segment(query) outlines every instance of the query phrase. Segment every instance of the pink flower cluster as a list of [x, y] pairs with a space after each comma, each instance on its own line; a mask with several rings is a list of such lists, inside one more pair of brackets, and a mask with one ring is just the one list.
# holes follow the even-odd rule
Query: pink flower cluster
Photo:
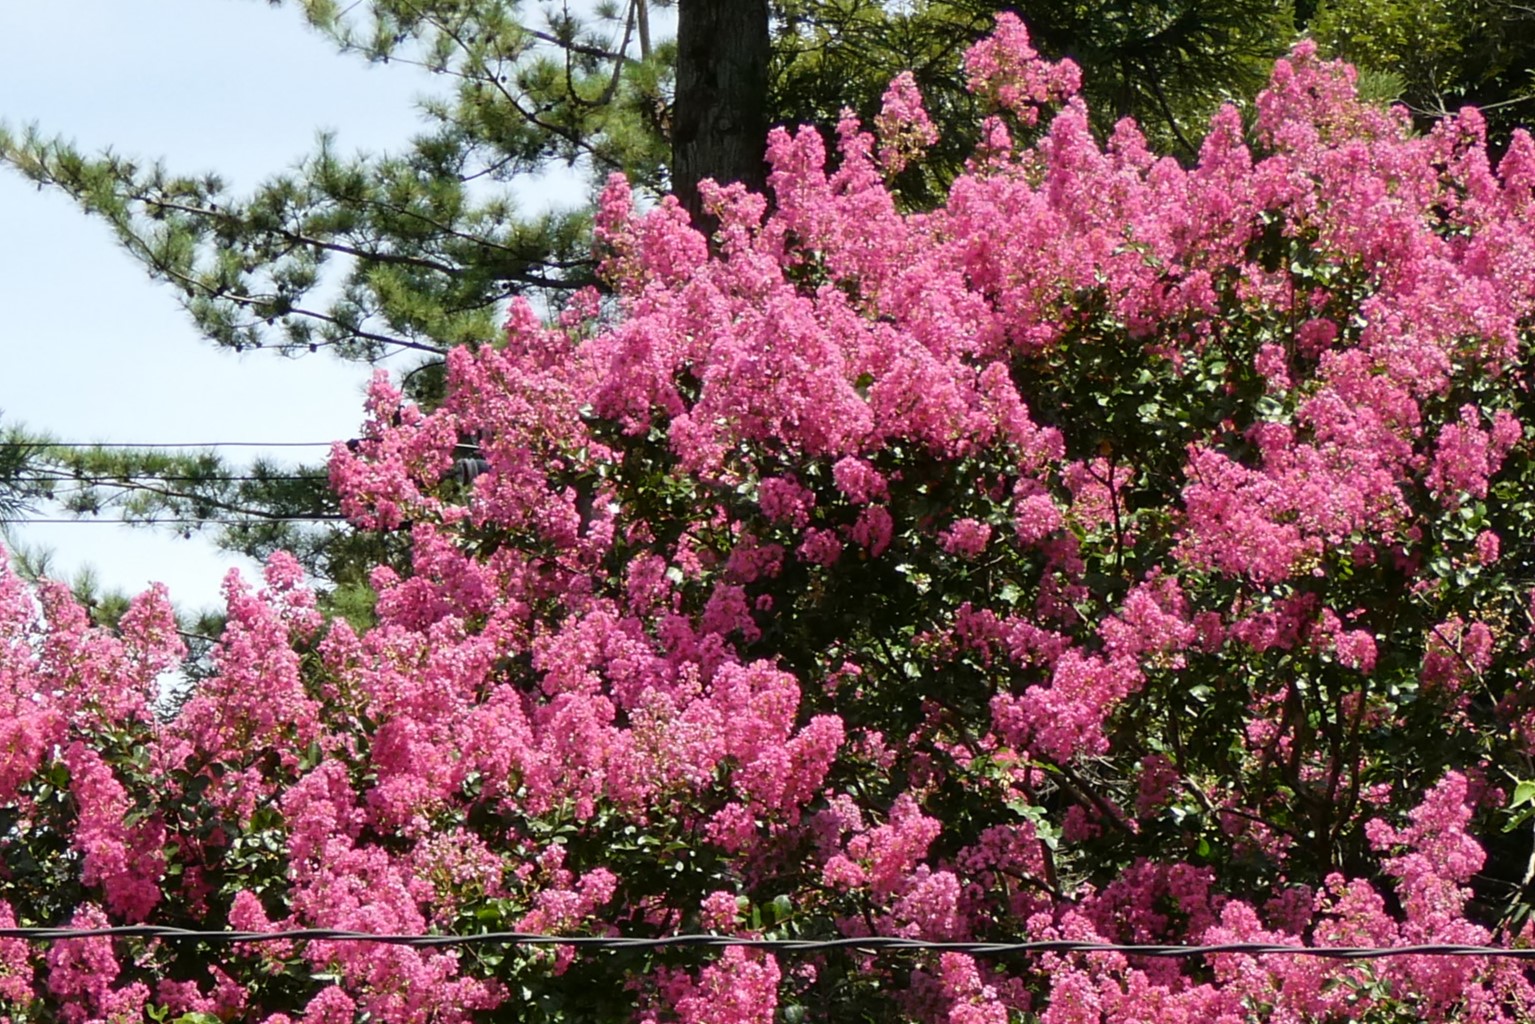
[[[141, 597], [114, 630], [95, 627], [63, 588], [0, 577], [0, 842], [24, 852], [0, 865], [0, 923], [158, 923], [402, 933], [490, 930], [655, 935], [693, 927], [770, 936], [1352, 944], [1528, 942], [1481, 908], [1517, 886], [1502, 775], [1535, 747], [1535, 668], [1528, 628], [1527, 347], [1535, 312], [1535, 143], [1521, 133], [1493, 169], [1472, 112], [1425, 135], [1354, 98], [1352, 74], [1303, 46], [1277, 66], [1250, 139], [1234, 107], [1219, 112], [1193, 166], [1156, 158], [1132, 123], [1095, 138], [1070, 64], [1040, 61], [1020, 21], [1008, 14], [965, 58], [973, 86], [1003, 113], [940, 208], [904, 214], [886, 183], [935, 140], [913, 77], [893, 82], [872, 136], [846, 116], [832, 151], [813, 128], [770, 137], [772, 205], [736, 186], [706, 190], [721, 227], [711, 247], [672, 200], [638, 213], [621, 178], [602, 193], [596, 231], [618, 315], [600, 326], [589, 294], [553, 327], [514, 302], [503, 343], [451, 352], [442, 404], [416, 408], [381, 374], [370, 389], [363, 440], [333, 451], [332, 483], [357, 528], [409, 535], [409, 558], [375, 569], [372, 622], [327, 618], [294, 558], [275, 555], [259, 585], [227, 580], [228, 624], [186, 703], [157, 706], [158, 679], [184, 655], [164, 592]], [[1492, 959], [1401, 956], [1365, 964], [1234, 953], [1189, 961], [1075, 952], [1028, 962], [948, 955], [835, 952], [794, 963], [742, 948], [698, 958], [508, 948], [485, 956], [355, 941], [243, 943], [216, 967], [190, 963], [162, 943], [100, 937], [35, 950], [0, 941], [0, 1002], [76, 1022], [194, 1013], [267, 1023], [465, 1021], [534, 1000], [577, 1019], [736, 1024], [854, 1014], [955, 1024], [1359, 1020], [1405, 1015], [1493, 1024], [1530, 1019], [1535, 993], [1519, 968]], [[486, 469], [467, 482], [452, 469], [470, 448]]]

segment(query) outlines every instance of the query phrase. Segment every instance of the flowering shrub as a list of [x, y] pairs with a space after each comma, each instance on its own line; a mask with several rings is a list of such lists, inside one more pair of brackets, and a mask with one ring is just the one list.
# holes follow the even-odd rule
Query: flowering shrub
[[[451, 353], [443, 406], [413, 409], [382, 375], [373, 383], [365, 440], [333, 453], [333, 483], [359, 527], [410, 532], [411, 571], [376, 570], [376, 626], [323, 621], [291, 558], [274, 558], [259, 590], [233, 576], [215, 671], [172, 718], [155, 716], [154, 679], [181, 654], [163, 592], [149, 592], [112, 636], [92, 628], [61, 589], [0, 578], [0, 924], [158, 923], [202, 928], [653, 935], [706, 930], [756, 936], [1346, 945], [1529, 943], [1530, 757], [1535, 751], [1535, 460], [1525, 434], [1535, 282], [1535, 142], [1520, 133], [1494, 171], [1473, 111], [1425, 135], [1354, 98], [1351, 72], [1299, 47], [1260, 97], [1250, 136], [1233, 108], [1216, 115], [1195, 167], [1155, 158], [1129, 122], [1102, 145], [1090, 133], [1073, 66], [1043, 64], [1008, 16], [969, 60], [974, 87], [997, 104], [981, 149], [939, 210], [902, 212], [883, 180], [933, 141], [913, 83], [898, 79], [875, 136], [845, 120], [834, 160], [811, 129], [771, 137], [773, 204], [733, 186], [709, 194], [722, 226], [711, 248], [671, 201], [640, 215], [620, 179], [603, 194], [597, 231], [616, 301], [584, 296], [554, 328], [514, 306], [504, 344]], [[14, 1021], [642, 1021], [663, 1024], [852, 1021], [986, 1022], [1525, 1021], [1535, 1012], [1535, 989], [1514, 961], [1405, 955], [1367, 962], [1227, 954], [1168, 961], [1101, 953], [993, 958], [913, 953], [593, 952], [540, 948], [417, 949], [349, 942], [198, 944], [87, 937], [40, 948], [0, 941], [0, 1003]], [[466, 445], [487, 471], [453, 472]]]

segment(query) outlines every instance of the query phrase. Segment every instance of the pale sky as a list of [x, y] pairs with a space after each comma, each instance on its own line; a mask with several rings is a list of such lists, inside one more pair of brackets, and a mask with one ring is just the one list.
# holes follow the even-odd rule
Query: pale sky
[[[105, 147], [188, 174], [215, 170], [238, 191], [288, 168], [312, 150], [317, 130], [334, 130], [341, 151], [398, 149], [420, 125], [413, 101], [434, 83], [416, 69], [341, 57], [291, 9], [252, 0], [0, 0], [0, 119], [14, 129], [31, 121], [94, 152]], [[90, 219], [64, 196], [41, 191], [8, 169], [0, 170], [0, 423], [20, 422], [64, 440], [96, 442], [311, 441], [354, 437], [361, 419], [361, 390], [371, 370], [321, 355], [291, 361], [263, 351], [236, 356], [200, 339], [169, 288], [152, 283], [101, 222]], [[200, 540], [183, 540], [149, 529], [70, 524], [11, 528], [16, 542], [52, 548], [61, 576], [90, 564], [106, 586], [136, 592], [152, 581], [165, 581], [178, 605], [190, 609], [219, 604], [218, 585], [229, 567], [251, 565]], [[265, 454], [284, 459], [320, 457], [324, 449], [275, 449]], [[239, 460], [258, 452], [231, 450], [225, 455]]]

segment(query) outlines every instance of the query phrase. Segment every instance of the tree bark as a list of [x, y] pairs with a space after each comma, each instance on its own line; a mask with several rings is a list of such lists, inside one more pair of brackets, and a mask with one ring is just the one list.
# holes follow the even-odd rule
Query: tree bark
[[634, 0], [641, 61], [648, 61], [652, 52], [648, 13], [648, 0]]
[[700, 181], [711, 178], [720, 183], [740, 182], [757, 192], [765, 189], [766, 94], [770, 43], [767, 0], [680, 0], [678, 10], [676, 87], [672, 124], [672, 188], [697, 228], [711, 234], [716, 224], [704, 214], [698, 191]]

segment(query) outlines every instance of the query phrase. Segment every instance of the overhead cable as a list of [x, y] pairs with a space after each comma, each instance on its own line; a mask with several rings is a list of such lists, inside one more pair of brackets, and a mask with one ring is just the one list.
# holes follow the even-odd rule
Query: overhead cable
[[344, 522], [347, 517], [341, 514], [325, 515], [256, 515], [246, 514], [244, 518], [221, 519], [215, 518], [147, 518], [143, 519], [127, 518], [0, 518], [0, 526], [43, 525], [108, 525], [131, 526], [160, 525], [204, 525], [225, 527], [234, 526], [251, 526], [274, 523], [325, 522]]
[[252, 441], [248, 440], [196, 442], [91, 442], [69, 441], [0, 441], [0, 448], [64, 448], [87, 449], [142, 448], [201, 448], [246, 447], [286, 448], [297, 447], [330, 447], [337, 443], [345, 443], [341, 439], [322, 441]]
[[193, 941], [221, 944], [294, 941], [362, 942], [428, 948], [480, 945], [545, 947], [558, 946], [609, 951], [741, 947], [773, 952], [810, 953], [843, 950], [864, 951], [950, 952], [977, 955], [1042, 954], [1110, 954], [1172, 959], [1225, 955], [1268, 956], [1303, 956], [1340, 960], [1373, 960], [1399, 956], [1483, 957], [1535, 961], [1535, 949], [1461, 944], [1343, 947], [1241, 942], [1202, 945], [1126, 944], [1057, 940], [1015, 942], [935, 941], [884, 936], [842, 937], [831, 939], [773, 939], [711, 934], [684, 934], [655, 937], [575, 936], [511, 932], [488, 932], [468, 934], [416, 934], [372, 933], [333, 929], [296, 929], [265, 931], [202, 930], [150, 925], [127, 925], [92, 928], [0, 927], [0, 938], [49, 943], [98, 937]]

